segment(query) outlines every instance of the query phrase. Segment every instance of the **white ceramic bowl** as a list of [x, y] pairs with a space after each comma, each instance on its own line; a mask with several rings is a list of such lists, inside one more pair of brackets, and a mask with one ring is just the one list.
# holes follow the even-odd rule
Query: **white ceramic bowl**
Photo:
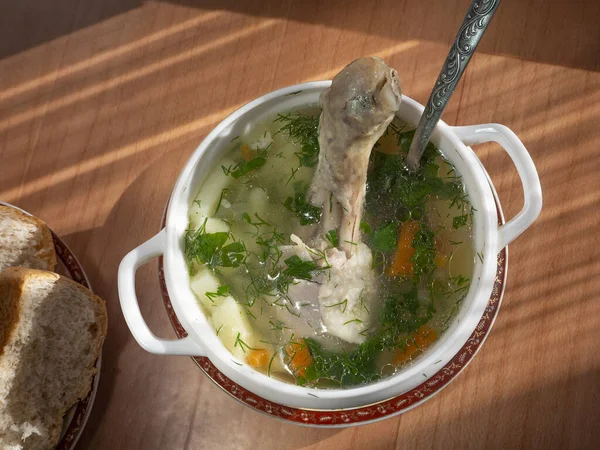
[[[215, 128], [197, 148], [183, 169], [172, 191], [166, 217], [166, 226], [158, 234], [129, 253], [120, 264], [118, 278], [120, 300], [125, 319], [134, 337], [143, 348], [155, 354], [172, 355], [205, 356], [226, 376], [248, 390], [268, 400], [292, 407], [327, 410], [364, 406], [394, 397], [419, 385], [450, 361], [466, 342], [480, 320], [491, 294], [496, 271], [496, 258], [499, 251], [523, 232], [539, 215], [542, 204], [541, 187], [535, 167], [526, 149], [514, 133], [504, 126], [495, 124], [455, 127], [439, 122], [431, 139], [462, 176], [474, 208], [474, 251], [482, 257], [475, 259], [474, 273], [468, 294], [451, 326], [429, 350], [405, 370], [375, 383], [350, 389], [315, 389], [291, 385], [268, 377], [233, 357], [220, 341], [209, 324], [189, 286], [188, 272], [183, 252], [183, 237], [188, 224], [188, 209], [207, 175], [229, 147], [231, 139], [275, 113], [299, 107], [317, 104], [320, 92], [331, 84], [329, 80], [292, 86], [269, 93], [235, 111]], [[179, 340], [158, 339], [150, 330], [142, 317], [135, 291], [135, 273], [136, 269], [158, 255], [163, 255], [165, 280], [174, 311], [189, 336]], [[484, 169], [475, 153], [467, 146], [490, 141], [498, 142], [512, 159], [520, 176], [524, 191], [524, 205], [522, 210], [503, 226], [498, 226], [494, 197]], [[412, 126], [416, 126], [424, 108], [412, 99], [404, 96], [397, 116]]]

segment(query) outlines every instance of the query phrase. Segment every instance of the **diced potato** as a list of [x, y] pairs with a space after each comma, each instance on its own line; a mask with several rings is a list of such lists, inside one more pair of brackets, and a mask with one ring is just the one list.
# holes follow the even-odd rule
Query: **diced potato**
[[294, 160], [297, 158], [294, 154], [302, 152], [302, 147], [300, 144], [293, 142], [288, 142], [280, 147], [279, 152], [283, 154], [281, 159]]
[[263, 149], [267, 147], [273, 140], [271, 132], [263, 127], [254, 127], [243, 135], [243, 141], [247, 143], [250, 148], [255, 149]]
[[271, 134], [274, 144], [274, 146], [278, 148], [284, 145], [289, 142], [289, 138], [287, 134], [278, 132], [282, 125], [282, 122], [273, 122], [268, 128]]
[[190, 214], [190, 224], [193, 229], [196, 230], [201, 227], [206, 219], [206, 233], [229, 232], [230, 230], [229, 226], [224, 222], [220, 219], [211, 217], [208, 218], [198, 213], [199, 214]]
[[234, 161], [228, 158], [224, 158], [219, 165], [219, 170], [213, 170], [201, 187], [200, 191], [190, 209], [190, 220], [195, 215], [206, 217], [212, 217], [214, 214], [223, 190], [228, 186], [232, 179], [231, 177], [226, 175], [220, 168], [220, 166], [228, 167], [235, 165]]
[[266, 131], [251, 143], [250, 148], [256, 150], [264, 150], [268, 148], [272, 145], [273, 141], [270, 131]]
[[225, 346], [235, 357], [244, 360], [251, 349], [248, 347], [254, 347], [257, 340], [250, 324], [246, 313], [240, 304], [234, 300], [232, 296], [226, 296], [217, 307], [213, 308], [213, 313], [212, 317], [214, 329]]
[[[253, 215], [256, 213], [265, 221], [269, 222], [270, 218], [268, 216], [269, 211], [268, 198], [266, 192], [260, 188], [252, 188], [249, 194], [248, 203], [244, 205], [244, 212], [247, 212], [253, 222], [257, 222], [259, 220]], [[239, 230], [239, 235], [244, 235], [256, 233], [255, 227], [246, 223], [247, 222], [240, 221], [236, 226]], [[254, 238], [244, 239], [247, 250], [255, 253], [259, 252], [259, 247]], [[262, 232], [266, 231], [266, 227], [264, 230], [259, 230]]]
[[259, 188], [252, 188], [249, 194], [249, 209], [248, 213], [253, 217], [256, 212], [261, 218], [265, 219], [268, 212], [268, 197], [266, 193], [263, 189]]
[[206, 312], [210, 315], [213, 309], [223, 301], [224, 297], [215, 297], [212, 301], [206, 296], [206, 292], [216, 292], [220, 284], [216, 277], [207, 269], [204, 267], [200, 267], [197, 273], [190, 277], [190, 287], [204, 308]]

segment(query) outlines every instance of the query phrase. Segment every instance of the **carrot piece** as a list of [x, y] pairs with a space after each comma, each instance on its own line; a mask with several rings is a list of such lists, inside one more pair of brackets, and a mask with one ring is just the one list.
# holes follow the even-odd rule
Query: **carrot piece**
[[254, 154], [253, 150], [249, 148], [250, 147], [245, 144], [244, 144], [240, 146], [240, 151], [243, 159], [247, 162], [254, 158]]
[[248, 364], [252, 367], [257, 369], [266, 367], [269, 362], [271, 356], [269, 351], [265, 349], [252, 349], [248, 354], [246, 358]]
[[416, 346], [421, 349], [425, 349], [435, 342], [438, 337], [438, 333], [427, 325], [423, 325], [417, 330], [415, 338], [414, 338]]
[[410, 261], [416, 250], [412, 246], [413, 240], [420, 227], [419, 222], [412, 220], [408, 220], [402, 224], [395, 254], [391, 265], [387, 268], [386, 273], [389, 276], [407, 275], [412, 273], [413, 269], [413, 263]]
[[299, 341], [289, 343], [285, 347], [285, 351], [289, 358], [290, 358], [289, 365], [292, 370], [296, 375], [305, 376], [306, 374], [306, 368], [312, 364], [312, 358], [306, 342], [302, 339], [298, 340]]
[[418, 351], [418, 349], [415, 344], [413, 338], [409, 338], [406, 343], [406, 346], [402, 349], [398, 349], [395, 354], [393, 360], [393, 365], [400, 365], [411, 359], [414, 354]]
[[417, 329], [412, 336], [407, 339], [405, 347], [397, 350], [396, 354], [394, 355], [393, 364], [398, 365], [402, 364], [416, 356], [427, 348], [437, 340], [438, 336], [437, 332], [426, 325], [424, 325]]

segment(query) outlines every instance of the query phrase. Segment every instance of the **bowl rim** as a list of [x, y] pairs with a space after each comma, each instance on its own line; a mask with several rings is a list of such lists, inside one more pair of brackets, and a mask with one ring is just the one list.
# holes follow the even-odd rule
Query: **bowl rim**
[[[485, 311], [469, 339], [453, 358], [427, 381], [409, 391], [373, 404], [352, 408], [332, 410], [320, 410], [290, 407], [265, 399], [254, 393], [245, 389], [227, 377], [214, 366], [208, 357], [191, 357], [195, 364], [215, 385], [232, 398], [256, 412], [281, 421], [309, 427], [334, 428], [342, 428], [372, 423], [405, 413], [431, 399], [456, 379], [474, 358], [489, 335], [499, 312], [506, 286], [506, 278], [508, 274], [508, 246], [497, 255], [497, 269], [494, 287]], [[157, 260], [159, 285], [164, 306], [172, 326], [178, 338], [184, 338], [188, 335], [174, 312], [166, 285], [162, 255]], [[496, 204], [499, 225], [504, 224], [505, 220], [498, 195], [490, 179], [490, 184]], [[161, 221], [161, 229], [165, 227], [168, 201], [164, 209]]]
[[[174, 201], [180, 201], [203, 156], [224, 131], [247, 113], [260, 105], [295, 94], [321, 90], [330, 85], [331, 81], [318, 81], [294, 85], [268, 93], [243, 106], [231, 114], [216, 126], [200, 144], [184, 166], [171, 193], [166, 218], [166, 245], [163, 257], [166, 287], [177, 300], [171, 305], [184, 328], [203, 353], [208, 355], [215, 365], [231, 379], [247, 389], [254, 391], [261, 390], [264, 397], [273, 401], [284, 393], [290, 406], [313, 408], [329, 403], [336, 408], [346, 408], [381, 400], [390, 396], [383, 391], [396, 389], [395, 394], [400, 392], [399, 383], [418, 385], [421, 380], [421, 372], [428, 378], [432, 376], [424, 374], [423, 367], [433, 367], [433, 354], [437, 351], [437, 358], [442, 357], [441, 361], [450, 360], [448, 348], [460, 348], [468, 339], [477, 322], [492, 289], [496, 264], [486, 252], [481, 264], [477, 261], [468, 300], [467, 320], [455, 320], [448, 331], [436, 343], [432, 349], [412, 365], [395, 375], [374, 383], [353, 388], [324, 390], [291, 385], [269, 377], [245, 365], [243, 361], [238, 362], [216, 337], [206, 318], [194, 298], [195, 307], [192, 313], [188, 305], [182, 304], [180, 287], [173, 279], [178, 277], [175, 267], [183, 260], [181, 249], [182, 230], [177, 230], [177, 218], [174, 212], [177, 208], [171, 207]], [[465, 168], [462, 174], [470, 194], [480, 199], [476, 213], [476, 228], [475, 237], [484, 247], [495, 248], [497, 239], [496, 209], [492, 192], [485, 171], [473, 151], [467, 147], [445, 122], [441, 121], [437, 124], [432, 140], [445, 144], [460, 157], [452, 160], [455, 166], [462, 164]], [[422, 114], [423, 106], [404, 95], [401, 110], [406, 109]], [[193, 297], [188, 282], [183, 296]], [[491, 215], [492, 207], [495, 212], [492, 220]], [[185, 220], [187, 226], [187, 204]], [[465, 300], [462, 308], [467, 308]], [[180, 256], [177, 262], [176, 252]], [[470, 176], [470, 182], [465, 181]]]

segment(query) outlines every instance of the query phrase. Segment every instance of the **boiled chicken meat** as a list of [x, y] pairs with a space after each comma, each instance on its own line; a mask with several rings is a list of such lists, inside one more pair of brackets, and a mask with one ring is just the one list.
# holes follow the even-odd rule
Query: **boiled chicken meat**
[[397, 72], [389, 67], [380, 58], [371, 57], [357, 59], [344, 68], [333, 80], [331, 87], [323, 91], [320, 97], [322, 111], [319, 127], [319, 139], [320, 151], [318, 163], [311, 187], [311, 202], [323, 208], [323, 230], [337, 229], [341, 248], [350, 257], [356, 247], [352, 244], [360, 241], [359, 228], [365, 195], [368, 163], [372, 148], [385, 131], [392, 120], [400, 105], [401, 93]]
[[[333, 80], [331, 87], [323, 91], [320, 97], [322, 112], [319, 125], [320, 154], [315, 174], [310, 187], [309, 201], [322, 208], [323, 214], [319, 231], [308, 247], [295, 235], [292, 240], [297, 244], [286, 249], [287, 254], [294, 253], [304, 260], [316, 260], [330, 268], [311, 281], [299, 280], [289, 295], [292, 305], [309, 302], [308, 309], [312, 312], [304, 317], [300, 309], [294, 314], [283, 312], [299, 329], [305, 329], [307, 322], [315, 332], [325, 332], [351, 343], [363, 343], [369, 328], [373, 300], [377, 294], [371, 251], [361, 240], [359, 229], [366, 189], [368, 162], [373, 147], [389, 125], [400, 105], [401, 91], [397, 73], [377, 57], [368, 57], [356, 60], [344, 68]], [[324, 236], [330, 230], [336, 230], [339, 243], [338, 248], [331, 248]], [[320, 311], [319, 329], [315, 329], [315, 314]]]

